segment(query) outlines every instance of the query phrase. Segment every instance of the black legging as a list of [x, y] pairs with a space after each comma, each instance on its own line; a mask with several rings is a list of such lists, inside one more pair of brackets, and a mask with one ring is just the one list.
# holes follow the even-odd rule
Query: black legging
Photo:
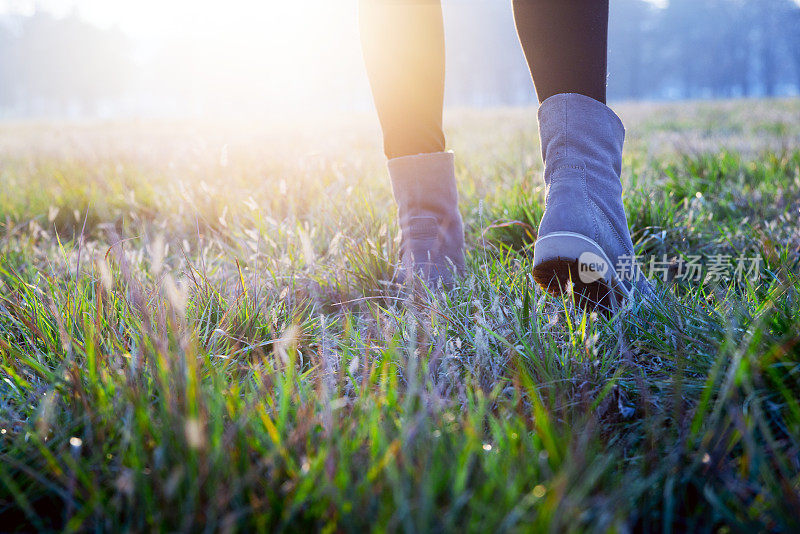
[[[388, 158], [443, 151], [445, 146], [442, 122], [444, 83], [444, 33], [440, 0], [361, 0], [360, 16], [363, 51], [375, 103], [383, 131], [385, 153]], [[512, 0], [517, 31], [534, 81], [539, 102], [558, 93], [580, 93], [605, 103], [606, 92], [607, 42], [609, 0]]]

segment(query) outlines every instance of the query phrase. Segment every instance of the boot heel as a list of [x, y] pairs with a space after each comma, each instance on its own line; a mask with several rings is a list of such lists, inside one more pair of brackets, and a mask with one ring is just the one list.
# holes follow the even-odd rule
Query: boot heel
[[572, 283], [572, 292], [583, 307], [598, 307], [614, 313], [619, 303], [630, 298], [629, 292], [619, 278], [612, 263], [598, 244], [585, 236], [571, 232], [552, 232], [536, 241], [534, 249], [534, 264], [533, 273], [534, 279], [542, 289], [555, 296], [561, 296], [567, 289], [568, 285]]

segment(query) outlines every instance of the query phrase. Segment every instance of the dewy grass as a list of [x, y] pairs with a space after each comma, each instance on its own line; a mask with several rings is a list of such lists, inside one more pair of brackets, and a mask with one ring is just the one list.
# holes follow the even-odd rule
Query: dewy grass
[[[800, 484], [800, 167], [798, 103], [782, 101], [779, 122], [769, 102], [622, 107], [629, 127], [625, 203], [639, 254], [673, 262], [658, 285], [661, 302], [614, 318], [577, 309], [569, 293], [556, 300], [542, 294], [531, 278], [532, 244], [542, 208], [541, 170], [531, 113], [472, 112], [450, 117], [469, 246], [469, 274], [456, 288], [404, 294], [387, 284], [398, 245], [391, 198], [373, 131], [356, 123], [346, 138], [304, 132], [275, 136], [200, 125], [175, 127], [175, 147], [150, 149], [140, 126], [128, 132], [116, 124], [113, 143], [101, 143], [103, 126], [57, 146], [35, 146], [46, 125], [25, 129], [0, 159], [2, 230], [0, 237], [0, 531], [309, 531], [791, 531], [799, 528]], [[697, 255], [707, 268], [718, 255], [759, 257], [758, 279], [679, 277], [680, 261]], [[5, 125], [0, 136], [14, 137], [18, 130]]]

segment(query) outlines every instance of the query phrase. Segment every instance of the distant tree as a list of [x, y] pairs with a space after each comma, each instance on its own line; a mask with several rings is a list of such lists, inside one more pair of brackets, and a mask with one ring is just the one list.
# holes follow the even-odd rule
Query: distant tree
[[682, 97], [750, 95], [754, 91], [769, 96], [775, 95], [783, 85], [797, 83], [791, 77], [789, 65], [796, 56], [798, 23], [788, 24], [799, 7], [793, 0], [670, 0], [660, 15], [655, 40], [662, 44], [660, 67], [668, 73], [666, 84], [678, 87]]
[[796, 90], [800, 93], [800, 5], [797, 5], [789, 11], [784, 21], [783, 27], [790, 56], [793, 62], [794, 69]]
[[447, 41], [447, 93], [449, 101], [461, 105], [504, 105], [529, 103], [535, 100], [533, 88], [524, 58], [515, 31], [510, 1], [482, 0], [473, 2], [455, 2], [445, 5], [445, 22]]
[[744, 0], [714, 0], [709, 2], [706, 8], [715, 25], [707, 30], [714, 38], [707, 44], [708, 48], [704, 52], [707, 56], [702, 64], [706, 73], [706, 88], [714, 97], [732, 97], [738, 93], [745, 94], [750, 93], [749, 76], [751, 65], [750, 56], [751, 38], [747, 20], [748, 9], [751, 4]]
[[656, 20], [656, 8], [650, 3], [643, 0], [617, 0], [612, 2], [609, 24], [609, 93], [612, 98], [630, 98], [637, 99], [644, 96], [648, 88], [652, 88], [657, 82], [657, 71], [654, 64], [654, 40], [652, 36]]
[[9, 108], [13, 103], [13, 91], [12, 86], [14, 74], [14, 70], [12, 64], [12, 57], [11, 52], [13, 44], [14, 38], [10, 30], [7, 25], [0, 21], [0, 108]]
[[63, 18], [56, 18], [49, 14], [38, 12], [23, 21], [20, 34], [12, 47], [18, 86], [28, 103], [37, 103], [53, 110], [63, 112], [71, 106], [78, 106], [83, 111], [90, 111], [102, 99], [120, 96], [125, 87], [129, 66], [126, 40], [120, 32], [113, 30], [103, 30], [85, 22], [73, 14]]
[[680, 89], [682, 96], [686, 98], [700, 97], [712, 87], [717, 69], [716, 63], [720, 29], [722, 25], [720, 19], [724, 14], [717, 0], [670, 0], [661, 17], [656, 39], [663, 44], [662, 57], [666, 71], [670, 73]]
[[777, 82], [776, 40], [780, 37], [778, 30], [777, 12], [780, 1], [766, 0], [761, 0], [757, 16], [754, 20], [758, 31], [758, 52], [760, 56], [760, 65], [761, 69], [759, 78], [762, 84], [764, 93], [768, 96], [774, 96]]
[[724, 38], [727, 50], [722, 50], [722, 54], [727, 55], [728, 59], [726, 66], [730, 70], [727, 76], [732, 89], [732, 93], [745, 97], [750, 95], [753, 88], [752, 79], [754, 38], [752, 28], [752, 20], [753, 12], [757, 7], [754, 2], [747, 0], [740, 0], [731, 6], [731, 20]]

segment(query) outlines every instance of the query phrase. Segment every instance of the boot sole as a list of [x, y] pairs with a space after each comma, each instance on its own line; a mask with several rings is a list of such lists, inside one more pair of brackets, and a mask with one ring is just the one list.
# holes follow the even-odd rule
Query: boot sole
[[593, 240], [583, 235], [571, 232], [554, 232], [537, 239], [534, 248], [533, 278], [543, 290], [556, 297], [562, 296], [571, 282], [577, 304], [584, 308], [599, 308], [608, 312], [614, 312], [624, 300], [629, 299], [630, 294], [619, 278], [612, 263], [599, 245]]

